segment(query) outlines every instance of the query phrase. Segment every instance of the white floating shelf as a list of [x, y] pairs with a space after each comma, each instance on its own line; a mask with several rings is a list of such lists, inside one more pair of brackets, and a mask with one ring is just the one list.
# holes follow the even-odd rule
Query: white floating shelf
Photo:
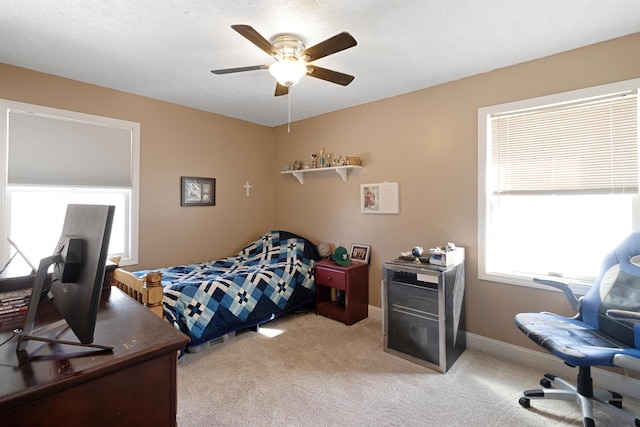
[[333, 170], [341, 177], [342, 181], [346, 183], [348, 175], [348, 171], [354, 169], [361, 169], [362, 166], [349, 165], [345, 166], [341, 166], [320, 168], [306, 169], [297, 170], [293, 171], [282, 171], [281, 174], [291, 174], [298, 180], [300, 184], [304, 185], [304, 174], [309, 173], [328, 171]]

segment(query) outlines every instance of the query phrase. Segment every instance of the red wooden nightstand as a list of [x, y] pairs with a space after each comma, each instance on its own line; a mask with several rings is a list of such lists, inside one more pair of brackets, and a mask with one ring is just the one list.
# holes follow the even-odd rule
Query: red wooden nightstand
[[[368, 316], [368, 263], [354, 263], [348, 266], [341, 266], [331, 261], [322, 260], [316, 263], [316, 313], [342, 322], [349, 326]], [[332, 289], [344, 292], [343, 298], [332, 297]]]

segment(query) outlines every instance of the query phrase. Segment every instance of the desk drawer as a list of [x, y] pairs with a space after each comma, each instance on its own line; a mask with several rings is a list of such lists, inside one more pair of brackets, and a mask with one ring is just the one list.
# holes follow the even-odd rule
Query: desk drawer
[[337, 271], [324, 268], [320, 267], [316, 269], [316, 278], [317, 284], [331, 287], [337, 289], [346, 290], [346, 273], [342, 271]]

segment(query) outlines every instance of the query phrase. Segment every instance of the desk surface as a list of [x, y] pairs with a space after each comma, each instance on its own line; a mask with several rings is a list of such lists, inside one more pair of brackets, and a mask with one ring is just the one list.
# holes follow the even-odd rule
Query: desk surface
[[[17, 336], [0, 347], [0, 412], [119, 370], [126, 366], [134, 365], [166, 353], [183, 348], [189, 341], [188, 337], [177, 330], [116, 288], [103, 291], [94, 337], [94, 344], [113, 346], [113, 352], [95, 353], [87, 356], [69, 357], [70, 353], [81, 351], [79, 347], [61, 345], [45, 346], [33, 355], [30, 361], [21, 363], [16, 353]], [[43, 301], [39, 310], [43, 317], [55, 320], [54, 311]], [[12, 336], [12, 329], [0, 330], [0, 344]], [[68, 330], [59, 338], [77, 341], [72, 331]], [[39, 347], [42, 343], [30, 342], [28, 351]]]

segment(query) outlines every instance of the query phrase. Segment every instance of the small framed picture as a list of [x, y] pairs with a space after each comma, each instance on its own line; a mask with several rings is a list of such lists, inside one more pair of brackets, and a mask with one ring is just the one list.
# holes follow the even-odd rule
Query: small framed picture
[[352, 244], [350, 253], [350, 257], [353, 262], [369, 263], [371, 251], [371, 245], [356, 244]]
[[215, 178], [190, 177], [182, 176], [181, 179], [181, 206], [215, 206]]

